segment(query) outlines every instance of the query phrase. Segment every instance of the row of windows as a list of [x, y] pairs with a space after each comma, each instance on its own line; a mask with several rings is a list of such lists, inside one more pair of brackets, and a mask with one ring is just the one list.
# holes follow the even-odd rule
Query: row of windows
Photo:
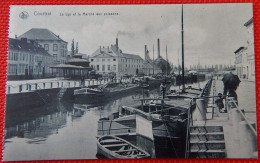
[[[57, 44], [53, 44], [53, 48], [52, 51], [58, 51], [58, 45]], [[49, 44], [44, 44], [44, 49], [49, 52]]]
[[8, 59], [8, 60], [21, 61], [28, 61], [28, 59], [32, 62], [34, 58], [32, 57], [34, 56], [25, 53], [11, 52], [9, 52]]
[[[121, 62], [127, 62], [131, 63], [129, 62], [134, 63], [143, 63], [143, 61], [142, 60], [128, 59], [121, 59]], [[92, 63], [94, 61], [98, 61], [96, 62], [101, 61], [111, 61], [111, 59], [109, 58], [107, 59], [103, 58], [101, 59], [97, 58], [95, 59], [91, 59]], [[113, 61], [116, 61], [115, 57], [114, 59], [113, 57]]]
[[[111, 59], [110, 58], [106, 59], [102, 58], [103, 59], [96, 58], [98, 59], [93, 59], [89, 60], [93, 62], [94, 61], [100, 62], [98, 61], [111, 61]], [[113, 58], [113, 61], [116, 61], [116, 58]]]
[[25, 70], [28, 69], [28, 64], [8, 64], [8, 73], [25, 73]]
[[134, 63], [143, 63], [143, 61], [139, 59], [138, 60], [136, 59], [121, 59], [121, 62], [127, 62], [131, 63], [129, 62]]
[[108, 65], [107, 64], [107, 69], [105, 68], [106, 66], [104, 65], [99, 65], [93, 66], [92, 64], [92, 68], [96, 69], [98, 71], [116, 71], [116, 65]]

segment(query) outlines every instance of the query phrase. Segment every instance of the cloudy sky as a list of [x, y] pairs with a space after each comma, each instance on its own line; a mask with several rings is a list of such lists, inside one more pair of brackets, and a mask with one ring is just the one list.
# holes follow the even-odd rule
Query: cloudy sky
[[[161, 44], [161, 55], [165, 58], [165, 47], [168, 46], [168, 59], [176, 65], [178, 61], [178, 50], [181, 56], [181, 5], [124, 5], [116, 6], [110, 5], [102, 6], [98, 6], [12, 6], [10, 12], [10, 20], [9, 37], [14, 38], [16, 34], [18, 36], [33, 28], [46, 28], [58, 35], [64, 40], [68, 42], [68, 51], [70, 48], [72, 39], [79, 43], [79, 49], [80, 53], [91, 54], [100, 46], [108, 46], [115, 43], [115, 40], [118, 34], [120, 48], [126, 53], [137, 54], [144, 58], [144, 45], [146, 44], [150, 52], [150, 57], [152, 58], [154, 44], [154, 56], [157, 57], [157, 38], [160, 38]], [[244, 25], [252, 16], [252, 4], [246, 3], [241, 3], [237, 4], [184, 4], [184, 30], [185, 52], [185, 62], [186, 66], [198, 64], [198, 57], [201, 65], [222, 64], [234, 63], [234, 51], [240, 47], [246, 45], [247, 37], [247, 31]], [[28, 12], [29, 16], [27, 19], [20, 19], [19, 14], [24, 11]], [[118, 15], [104, 15], [104, 13], [118, 13]], [[48, 16], [39, 14], [45, 12], [52, 13]], [[94, 16], [86, 15], [86, 13], [94, 13]], [[96, 13], [102, 13], [97, 17]], [[72, 15], [76, 12], [76, 16]]]

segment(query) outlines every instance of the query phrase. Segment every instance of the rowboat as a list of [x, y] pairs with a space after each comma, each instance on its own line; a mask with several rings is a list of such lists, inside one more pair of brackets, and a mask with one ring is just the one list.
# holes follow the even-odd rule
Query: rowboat
[[149, 158], [151, 157], [150, 154], [136, 146], [125, 140], [115, 136], [107, 135], [108, 136], [103, 136], [99, 138], [98, 137], [97, 143], [98, 153], [103, 155], [108, 158], [126, 159], [135, 158]]

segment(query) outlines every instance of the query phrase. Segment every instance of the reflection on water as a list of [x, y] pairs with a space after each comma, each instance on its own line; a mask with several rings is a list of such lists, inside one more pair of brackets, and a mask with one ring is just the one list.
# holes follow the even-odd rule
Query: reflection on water
[[[122, 97], [118, 99], [112, 100], [106, 103], [92, 105], [84, 104], [63, 103], [59, 102], [50, 106], [35, 108], [30, 111], [23, 111], [12, 113], [8, 113], [6, 116], [5, 142], [4, 149], [4, 160], [40, 160], [63, 159], [95, 159], [97, 149], [96, 145], [97, 125], [99, 118], [106, 117], [112, 113], [118, 111], [122, 105], [133, 105], [139, 103], [139, 98], [142, 98], [141, 90], [130, 95]], [[147, 90], [144, 94], [145, 97], [154, 97], [158, 96], [160, 92], [158, 88], [154, 90]], [[172, 85], [172, 89], [179, 88]]]

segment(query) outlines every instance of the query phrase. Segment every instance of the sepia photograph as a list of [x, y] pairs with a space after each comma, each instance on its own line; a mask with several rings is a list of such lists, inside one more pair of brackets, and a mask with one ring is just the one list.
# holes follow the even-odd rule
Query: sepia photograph
[[215, 4], [119, 5], [10, 5], [7, 65], [7, 73], [4, 138], [3, 161], [43, 160], [108, 159], [188, 158], [258, 158], [257, 137], [255, 67], [253, 9], [252, 3], [221, 3]]

